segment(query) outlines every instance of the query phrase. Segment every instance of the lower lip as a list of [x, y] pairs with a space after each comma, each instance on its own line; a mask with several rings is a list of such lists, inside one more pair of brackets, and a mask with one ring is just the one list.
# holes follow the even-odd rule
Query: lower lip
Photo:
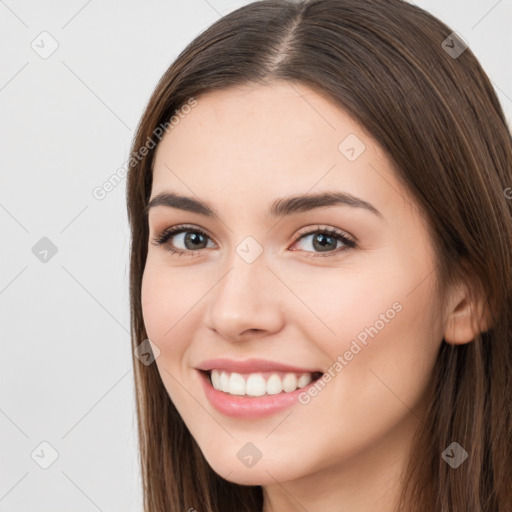
[[209, 375], [203, 372], [198, 370], [206, 397], [213, 407], [223, 414], [231, 417], [244, 418], [258, 418], [270, 416], [291, 406], [297, 403], [299, 395], [315, 384], [317, 381], [312, 382], [303, 388], [299, 388], [293, 392], [283, 392], [273, 395], [265, 395], [258, 397], [252, 397], [237, 395], [233, 395], [217, 390], [212, 386]]

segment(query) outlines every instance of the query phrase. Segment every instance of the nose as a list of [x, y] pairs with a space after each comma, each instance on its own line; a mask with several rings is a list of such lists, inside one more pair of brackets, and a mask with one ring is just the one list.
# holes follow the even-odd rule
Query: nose
[[283, 296], [282, 290], [279, 290], [279, 281], [273, 273], [267, 267], [267, 262], [262, 253], [254, 262], [248, 263], [235, 252], [228, 262], [227, 268], [210, 294], [207, 316], [207, 326], [224, 339], [231, 341], [240, 341], [257, 336], [264, 336], [278, 331], [282, 328], [284, 309], [280, 301]]

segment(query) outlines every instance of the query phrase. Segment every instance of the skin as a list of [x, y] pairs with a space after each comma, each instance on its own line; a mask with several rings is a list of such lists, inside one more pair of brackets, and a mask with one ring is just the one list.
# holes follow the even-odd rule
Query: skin
[[[428, 240], [425, 222], [414, 201], [399, 182], [390, 160], [368, 133], [334, 103], [304, 85], [279, 81], [268, 86], [252, 85], [207, 93], [160, 142], [155, 158], [151, 199], [165, 190], [206, 200], [219, 214], [214, 218], [163, 206], [151, 208], [148, 218], [150, 232], [141, 299], [147, 335], [161, 351], [156, 363], [168, 393], [213, 470], [227, 480], [246, 485], [263, 485], [265, 498], [263, 511], [393, 511], [400, 488], [400, 479], [413, 434], [421, 421], [432, 370], [443, 337], [450, 343], [465, 343], [473, 339], [470, 308], [464, 286], [451, 289], [445, 310], [439, 316], [433, 250]], [[398, 301], [402, 308], [379, 331], [307, 405], [299, 404], [266, 418], [246, 420], [224, 416], [211, 407], [204, 394], [195, 366], [213, 356], [240, 359], [259, 357], [302, 367], [327, 369], [350, 348], [352, 341]], [[342, 205], [328, 206], [274, 220], [265, 215], [271, 203], [279, 197], [328, 191], [346, 191], [368, 202], [381, 212], [382, 218], [365, 209]], [[312, 234], [297, 241], [298, 231], [316, 234], [318, 225], [343, 231], [357, 240], [357, 247], [334, 252], [344, 244], [329, 242], [331, 256], [317, 257]], [[151, 242], [166, 229], [182, 223], [191, 224], [208, 234], [200, 249], [184, 245], [183, 234], [176, 234], [166, 244], [188, 252], [179, 256]], [[347, 159], [337, 147], [349, 134], [355, 134], [367, 148], [354, 162]], [[236, 247], [251, 235], [265, 251], [250, 264], [237, 254]], [[261, 451], [263, 457], [250, 468], [241, 463], [236, 453], [249, 441]]]

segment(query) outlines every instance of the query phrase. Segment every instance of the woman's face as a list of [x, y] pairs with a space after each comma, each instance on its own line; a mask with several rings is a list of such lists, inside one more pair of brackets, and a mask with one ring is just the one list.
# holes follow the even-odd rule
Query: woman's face
[[[388, 158], [367, 132], [336, 105], [303, 85], [276, 81], [270, 86], [249, 86], [209, 93], [199, 98], [161, 142], [155, 157], [151, 200], [163, 193], [191, 198], [178, 204], [168, 199], [150, 208], [148, 218], [150, 234], [142, 287], [142, 309], [148, 337], [161, 350], [156, 363], [167, 392], [213, 470], [230, 481], [251, 485], [290, 481], [310, 475], [360, 470], [365, 475], [395, 463], [404, 453], [423, 410], [424, 397], [443, 334], [443, 319], [436, 314], [434, 255], [422, 216], [398, 180]], [[310, 371], [320, 370], [327, 375], [294, 393], [277, 390], [307, 383], [308, 377], [298, 382], [289, 369], [251, 376], [251, 386], [243, 387], [252, 371], [227, 372], [220, 382], [233, 384], [229, 392], [214, 391], [198, 367], [208, 360], [221, 358], [239, 362], [255, 358]], [[302, 199], [288, 202], [294, 196], [315, 196], [327, 193], [354, 196], [349, 202]], [[153, 243], [165, 230], [183, 224], [187, 225], [161, 245]], [[214, 215], [192, 209], [192, 200], [207, 203]], [[244, 397], [236, 393], [263, 394], [273, 372], [271, 394]], [[185, 253], [170, 253], [171, 248]]]

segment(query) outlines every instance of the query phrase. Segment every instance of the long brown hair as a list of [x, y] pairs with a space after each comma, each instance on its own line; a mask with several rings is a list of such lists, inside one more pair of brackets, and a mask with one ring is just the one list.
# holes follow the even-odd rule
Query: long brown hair
[[[399, 179], [416, 200], [427, 220], [437, 259], [437, 279], [443, 289], [461, 279], [473, 284], [470, 292], [484, 297], [492, 315], [492, 326], [468, 344], [450, 345], [443, 340], [433, 374], [427, 414], [417, 431], [404, 481], [400, 510], [448, 512], [512, 512], [512, 328], [512, 199], [504, 192], [512, 186], [512, 139], [493, 86], [469, 47], [465, 49], [449, 27], [424, 10], [400, 0], [317, 0], [292, 2], [268, 0], [251, 3], [224, 16], [192, 41], [165, 72], [151, 97], [133, 140], [132, 153], [144, 146], [157, 127], [164, 125], [191, 98], [199, 99], [202, 93], [250, 83], [265, 85], [278, 79], [305, 84], [339, 104], [375, 138], [393, 161]], [[147, 365], [133, 357], [145, 512], [209, 511], [214, 512], [261, 512], [263, 501], [262, 487], [230, 483], [212, 471], [168, 396], [155, 364]], [[151, 193], [154, 147], [132, 165], [127, 177], [127, 204], [132, 236], [130, 282], [132, 350], [147, 338], [141, 310], [141, 283], [147, 254], [148, 225], [144, 210]], [[441, 458], [442, 451], [456, 440], [469, 454], [469, 458], [455, 470]]]

